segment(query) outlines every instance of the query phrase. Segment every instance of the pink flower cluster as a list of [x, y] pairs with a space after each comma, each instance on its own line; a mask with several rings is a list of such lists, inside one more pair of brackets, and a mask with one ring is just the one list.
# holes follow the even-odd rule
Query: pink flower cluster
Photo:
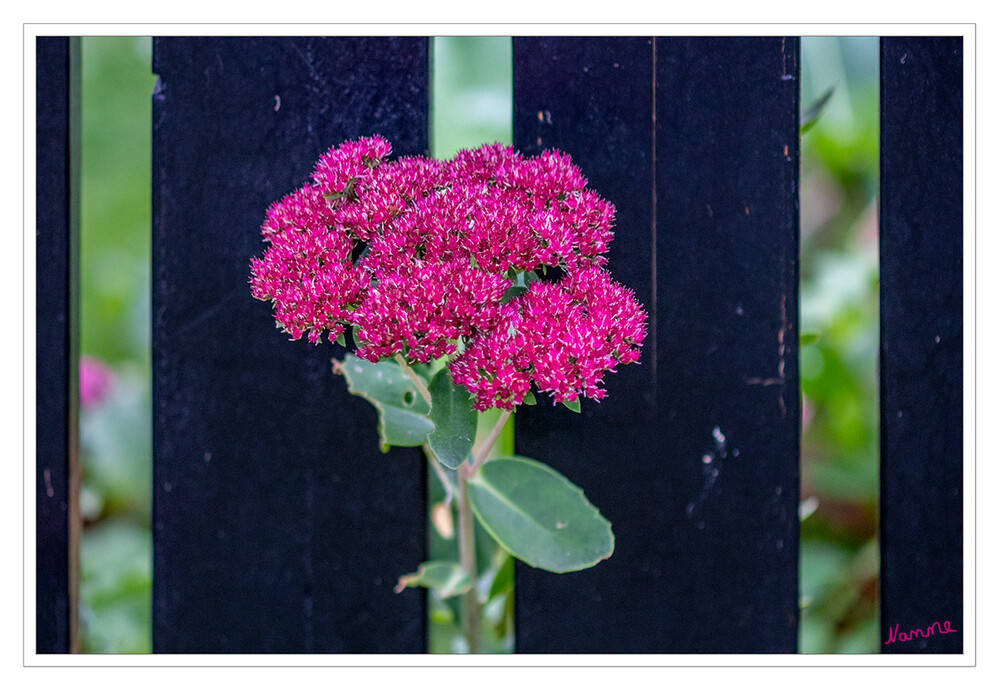
[[[399, 354], [416, 363], [450, 355], [452, 379], [474, 393], [476, 408], [514, 408], [534, 386], [559, 401], [604, 397], [601, 377], [617, 365], [637, 361], [647, 318], [631, 291], [614, 282], [604, 268], [614, 214], [613, 206], [586, 187], [586, 180], [568, 156], [553, 150], [531, 159], [498, 144], [463, 151], [447, 162], [407, 156], [388, 163], [389, 142], [378, 136], [344, 143], [320, 157], [309, 183], [271, 206], [261, 230], [269, 248], [251, 263], [253, 297], [273, 303], [278, 324], [295, 339], [306, 333], [315, 344], [326, 331], [333, 340], [351, 325], [359, 356], [373, 362]], [[548, 270], [559, 279], [545, 282]]]
[[114, 375], [110, 367], [101, 360], [87, 356], [82, 356], [79, 361], [79, 386], [80, 404], [85, 409], [97, 408], [107, 398], [114, 386]]

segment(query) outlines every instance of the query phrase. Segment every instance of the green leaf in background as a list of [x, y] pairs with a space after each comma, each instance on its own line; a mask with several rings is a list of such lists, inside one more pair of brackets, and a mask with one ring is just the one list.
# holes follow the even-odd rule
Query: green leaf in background
[[808, 332], [806, 333], [802, 333], [800, 337], [800, 345], [804, 346], [816, 343], [820, 339], [820, 334], [816, 332]]
[[374, 364], [348, 353], [342, 361], [334, 361], [334, 372], [344, 375], [347, 380], [349, 392], [364, 398], [375, 406], [379, 416], [378, 429], [383, 451], [389, 446], [421, 446], [427, 442], [428, 434], [434, 430], [434, 425], [427, 417], [430, 407], [400, 366], [391, 361], [382, 361]]
[[487, 461], [469, 481], [468, 496], [476, 516], [495, 540], [517, 558], [532, 566], [559, 573], [585, 569], [610, 556], [614, 547], [614, 537], [610, 524], [586, 498], [581, 490], [553, 469], [534, 460], [517, 456], [506, 456]]
[[420, 565], [417, 572], [401, 576], [394, 590], [397, 594], [409, 587], [424, 587], [435, 590], [438, 595], [443, 599], [463, 594], [469, 591], [472, 587], [472, 582], [467, 572], [457, 563], [442, 561], [430, 561]]
[[151, 577], [151, 537], [149, 529], [125, 520], [105, 520], [96, 527], [88, 528], [81, 543], [80, 625], [83, 651], [87, 653], [149, 653], [151, 649], [151, 612], [150, 599]]
[[84, 485], [92, 497], [97, 499], [96, 511], [83, 513], [89, 522], [103, 517], [127, 517], [142, 525], [149, 523], [152, 482], [151, 478], [150, 417], [148, 406], [149, 384], [142, 371], [127, 367], [120, 367], [114, 371], [114, 376], [103, 400], [80, 410], [79, 431]]
[[835, 91], [835, 87], [830, 87], [809, 107], [801, 113], [801, 118], [800, 133], [804, 134], [816, 124], [821, 116], [824, 109]]
[[449, 371], [445, 368], [438, 371], [431, 381], [429, 388], [432, 402], [429, 417], [434, 426], [433, 432], [429, 434], [428, 440], [431, 449], [441, 463], [451, 469], [456, 469], [465, 459], [471, 451], [475, 440], [477, 424], [476, 413], [472, 406], [471, 397], [464, 387], [454, 385], [451, 380]]
[[105, 401], [80, 410], [81, 469], [84, 475], [80, 507], [86, 521], [80, 540], [80, 646], [85, 653], [151, 653], [151, 540], [149, 522], [151, 491], [150, 399], [149, 395], [150, 309], [151, 97], [156, 79], [150, 67], [151, 38], [87, 36], [82, 39], [82, 70], [80, 128], [79, 338], [81, 354], [99, 359], [114, 369], [114, 382]]
[[80, 163], [80, 348], [82, 353], [98, 357], [114, 366], [130, 361], [148, 369], [150, 346], [150, 251], [151, 187], [151, 98], [156, 78], [150, 68], [151, 39], [147, 37], [118, 37], [96, 36], [82, 38], [81, 140]]
[[491, 599], [502, 594], [507, 594], [512, 592], [514, 583], [514, 559], [508, 555], [506, 555], [491, 582], [487, 598]]

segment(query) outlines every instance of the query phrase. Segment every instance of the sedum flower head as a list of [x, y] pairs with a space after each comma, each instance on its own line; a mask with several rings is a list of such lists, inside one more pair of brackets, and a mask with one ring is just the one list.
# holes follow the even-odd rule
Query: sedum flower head
[[416, 363], [449, 356], [452, 379], [473, 393], [477, 409], [514, 408], [533, 387], [559, 401], [604, 397], [603, 376], [618, 365], [637, 361], [646, 330], [646, 315], [631, 291], [612, 280], [605, 267], [615, 208], [586, 186], [587, 181], [568, 156], [555, 150], [530, 159], [499, 143], [461, 152], [447, 162], [413, 156], [386, 162], [391, 149], [386, 139], [375, 137], [346, 142], [320, 157], [309, 183], [269, 207], [261, 230], [268, 249], [250, 263], [252, 296], [273, 303], [277, 324], [295, 339], [305, 334], [316, 344], [325, 332], [333, 340], [351, 326], [358, 356], [373, 362], [399, 354]]

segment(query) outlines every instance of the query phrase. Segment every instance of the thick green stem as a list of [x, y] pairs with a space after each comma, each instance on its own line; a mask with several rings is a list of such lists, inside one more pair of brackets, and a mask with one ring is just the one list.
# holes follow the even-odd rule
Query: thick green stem
[[468, 468], [467, 464], [458, 468], [458, 484], [459, 550], [461, 567], [468, 573], [474, 586], [463, 596], [461, 616], [463, 630], [469, 646], [469, 653], [476, 654], [481, 652], [481, 610], [475, 585], [477, 581], [477, 570], [475, 540], [475, 524], [474, 515], [468, 499], [467, 484], [467, 472]]

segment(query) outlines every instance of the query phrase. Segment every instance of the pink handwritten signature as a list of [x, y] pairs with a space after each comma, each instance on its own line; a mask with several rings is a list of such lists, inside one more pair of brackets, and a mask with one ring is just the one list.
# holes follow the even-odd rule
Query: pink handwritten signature
[[945, 634], [959, 632], [951, 627], [950, 621], [944, 621], [942, 625], [938, 620], [924, 630], [919, 628], [900, 632], [898, 630], [899, 626], [897, 623], [893, 628], [889, 628], [889, 639], [883, 643], [886, 645], [897, 641], [902, 642], [906, 642], [919, 637], [930, 637], [936, 634]]

